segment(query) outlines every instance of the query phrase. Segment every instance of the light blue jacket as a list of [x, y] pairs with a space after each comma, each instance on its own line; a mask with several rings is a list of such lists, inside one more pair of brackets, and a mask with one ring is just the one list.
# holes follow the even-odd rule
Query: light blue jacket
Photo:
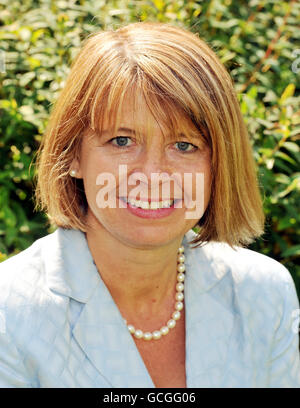
[[[118, 309], [102, 280], [93, 261], [84, 233], [77, 230], [66, 230], [59, 227], [55, 232], [38, 240], [26, 250], [0, 264], [0, 387], [155, 387]], [[195, 234], [190, 230], [184, 239], [186, 262], [185, 304], [186, 312], [186, 374], [188, 387], [300, 387], [300, 374], [298, 342], [299, 304], [291, 274], [279, 263], [261, 254], [242, 248], [234, 250], [224, 243], [210, 243], [201, 248], [191, 249], [186, 242]]]

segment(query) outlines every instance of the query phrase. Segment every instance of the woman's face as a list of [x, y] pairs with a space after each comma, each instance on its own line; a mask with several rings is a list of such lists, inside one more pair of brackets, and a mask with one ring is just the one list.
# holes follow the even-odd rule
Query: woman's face
[[[87, 220], [93, 228], [106, 231], [110, 236], [126, 245], [143, 248], [167, 244], [175, 240], [181, 240], [184, 234], [199, 221], [209, 202], [211, 177], [210, 166], [210, 149], [199, 136], [179, 135], [175, 141], [163, 136], [161, 128], [150, 112], [144, 100], [140, 98], [138, 111], [135, 111], [134, 120], [132, 115], [133, 103], [128, 95], [123, 105], [119, 129], [115, 139], [104, 123], [104, 128], [108, 131], [98, 135], [91, 129], [86, 130], [83, 136], [79, 161], [74, 160], [70, 169], [77, 169], [77, 178], [82, 178], [88, 204]], [[136, 140], [134, 131], [137, 123], [142, 131], [142, 141]], [[191, 134], [196, 131], [191, 121]]]

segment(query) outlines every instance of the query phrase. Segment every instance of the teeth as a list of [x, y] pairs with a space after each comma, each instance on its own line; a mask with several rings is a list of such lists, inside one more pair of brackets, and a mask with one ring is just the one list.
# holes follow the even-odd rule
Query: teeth
[[139, 206], [144, 209], [149, 209], [149, 203], [145, 201], [144, 202], [140, 202], [141, 204]]
[[169, 208], [172, 203], [172, 201], [163, 201], [162, 203], [163, 207], [161, 208]]
[[132, 205], [143, 209], [150, 209], [154, 210], [162, 208], [169, 208], [174, 202], [174, 200], [168, 200], [157, 202], [152, 202], [150, 203], [146, 201], [142, 201], [133, 199], [127, 199], [127, 202]]
[[160, 202], [151, 202], [150, 205], [150, 209], [154, 209], [153, 210], [160, 208], [159, 203]]

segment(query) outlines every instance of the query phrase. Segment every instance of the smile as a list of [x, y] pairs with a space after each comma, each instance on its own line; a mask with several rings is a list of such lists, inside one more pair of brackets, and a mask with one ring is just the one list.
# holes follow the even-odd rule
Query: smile
[[154, 201], [150, 201], [152, 202], [138, 200], [122, 197], [119, 198], [125, 203], [129, 204], [134, 207], [139, 208], [146, 210], [158, 210], [164, 208], [168, 208], [172, 207], [176, 200], [172, 200]]

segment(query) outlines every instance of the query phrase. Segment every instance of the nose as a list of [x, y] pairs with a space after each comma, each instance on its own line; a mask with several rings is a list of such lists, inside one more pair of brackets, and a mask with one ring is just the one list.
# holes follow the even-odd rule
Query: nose
[[131, 181], [135, 184], [138, 179], [141, 185], [140, 188], [142, 192], [141, 197], [148, 193], [148, 197], [153, 197], [157, 199], [163, 195], [169, 194], [168, 192], [160, 193], [162, 191], [170, 191], [167, 186], [170, 181], [171, 169], [168, 163], [165, 151], [164, 152], [163, 143], [153, 143], [155, 142], [149, 144], [140, 156], [139, 160], [131, 174]]
[[165, 147], [165, 144], [162, 138], [155, 135], [148, 142], [144, 147], [143, 151], [139, 158], [139, 162], [138, 162], [136, 167], [137, 171], [141, 172], [150, 180], [153, 173], [170, 173], [171, 169], [168, 160]]
[[160, 146], [153, 144], [146, 149], [144, 153], [141, 157], [140, 167], [140, 171], [150, 180], [153, 173], [161, 173], [167, 171], [166, 159], [165, 154], [163, 150]]

